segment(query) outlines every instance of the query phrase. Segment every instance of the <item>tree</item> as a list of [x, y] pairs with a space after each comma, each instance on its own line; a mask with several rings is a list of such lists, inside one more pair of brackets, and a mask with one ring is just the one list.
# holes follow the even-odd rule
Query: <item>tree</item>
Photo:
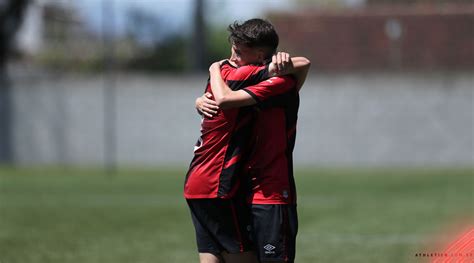
[[13, 162], [12, 135], [11, 129], [12, 117], [11, 88], [6, 70], [8, 57], [11, 51], [11, 48], [14, 37], [23, 19], [26, 8], [29, 3], [29, 0], [0, 0], [0, 163], [9, 163]]
[[192, 64], [192, 68], [195, 70], [199, 70], [203, 71], [207, 69], [206, 60], [207, 55], [206, 48], [206, 36], [204, 14], [205, 4], [205, 0], [196, 0], [195, 2], [193, 18], [194, 26], [192, 34], [192, 41], [190, 44], [190, 56]]

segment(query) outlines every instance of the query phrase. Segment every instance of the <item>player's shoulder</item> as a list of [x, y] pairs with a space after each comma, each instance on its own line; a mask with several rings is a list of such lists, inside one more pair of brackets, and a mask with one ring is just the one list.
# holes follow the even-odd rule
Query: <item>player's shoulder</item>
[[290, 74], [288, 74], [286, 75], [276, 76], [274, 77], [282, 80], [285, 81], [294, 81], [296, 80], [294, 76]]
[[237, 68], [232, 65], [226, 60], [221, 64], [220, 70], [221, 68], [221, 74], [224, 79], [227, 79], [230, 74], [233, 74]]
[[236, 79], [247, 79], [251, 77], [262, 73], [268, 70], [268, 66], [266, 65], [247, 65], [236, 68], [234, 72], [232, 72], [232, 76]]
[[245, 71], [250, 71], [263, 69], [267, 67], [269, 65], [263, 64], [250, 64], [242, 66], [241, 66], [237, 68], [238, 70]]
[[284, 75], [280, 76], [275, 76], [268, 79], [265, 81], [271, 84], [277, 84], [294, 85], [296, 82], [295, 77], [292, 75]]
[[224, 60], [221, 65], [221, 69], [230, 69], [234, 70], [238, 68], [236, 67], [229, 62], [228, 60]]

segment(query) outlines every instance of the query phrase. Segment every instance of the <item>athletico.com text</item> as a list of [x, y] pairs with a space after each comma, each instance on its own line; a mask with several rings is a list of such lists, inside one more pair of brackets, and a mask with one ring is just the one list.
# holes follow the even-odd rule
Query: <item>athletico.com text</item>
[[474, 253], [438, 253], [435, 252], [431, 253], [417, 253], [416, 252], [415, 257], [436, 257], [453, 258], [469, 258], [474, 257]]

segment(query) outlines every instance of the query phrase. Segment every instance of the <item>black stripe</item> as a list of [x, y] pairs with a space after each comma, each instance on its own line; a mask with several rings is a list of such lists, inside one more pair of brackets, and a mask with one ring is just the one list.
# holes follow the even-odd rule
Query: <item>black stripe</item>
[[[235, 189], [233, 189], [237, 184], [238, 177], [242, 171], [243, 165], [248, 159], [247, 151], [250, 149], [249, 145], [255, 119], [254, 111], [252, 107], [244, 107], [239, 109], [239, 112], [235, 124], [239, 126], [239, 130], [235, 130], [235, 126], [231, 134], [231, 138], [229, 142], [223, 164], [224, 166], [235, 156], [239, 154], [241, 159], [229, 167], [222, 169], [220, 176], [218, 191], [218, 197], [222, 197], [227, 195]], [[245, 80], [228, 80], [227, 83], [232, 90], [239, 90], [248, 86], [255, 85], [268, 78], [268, 64], [265, 67]], [[227, 63], [232, 66], [227, 60], [223, 63]], [[245, 125], [241, 123], [245, 121]]]
[[296, 187], [294, 178], [293, 165], [293, 152], [295, 144], [296, 138], [296, 132], [288, 139], [288, 133], [291, 129], [297, 125], [297, 117], [299, 105], [299, 95], [295, 88], [292, 93], [292, 98], [288, 100], [288, 104], [285, 110], [287, 143], [286, 156], [287, 158], [288, 176], [290, 187], [290, 191], [289, 195], [291, 198], [291, 203], [296, 204]]
[[221, 67], [224, 65], [228, 65], [232, 67], [233, 68], [238, 68], [236, 67], [229, 62], [228, 60], [224, 60], [224, 62], [222, 62]]
[[255, 85], [269, 78], [268, 64], [262, 69], [260, 70], [256, 73], [252, 75], [248, 78], [244, 80], [227, 80], [227, 83], [230, 88], [235, 91], [235, 90], [239, 90], [246, 87]]
[[254, 100], [258, 103], [260, 103], [260, 99], [251, 91], [245, 88], [243, 89], [242, 90], [246, 92], [253, 97]]
[[293, 89], [282, 94], [276, 95], [269, 98], [263, 101], [257, 101], [260, 102], [256, 105], [261, 109], [263, 109], [277, 107], [285, 108], [286, 109], [293, 98], [294, 94], [293, 93]]
[[[238, 130], [232, 130], [232, 136], [229, 142], [223, 164], [225, 166], [227, 162], [237, 155], [240, 155], [240, 160], [229, 167], [222, 169], [220, 176], [218, 191], [218, 197], [222, 197], [227, 195], [235, 189], [233, 189], [237, 184], [238, 178], [242, 171], [243, 165], [248, 159], [249, 144], [251, 135], [253, 130], [254, 120], [254, 115], [251, 107], [245, 107], [240, 109], [239, 114], [236, 120], [236, 125], [240, 126]], [[245, 122], [245, 125], [240, 123]]]

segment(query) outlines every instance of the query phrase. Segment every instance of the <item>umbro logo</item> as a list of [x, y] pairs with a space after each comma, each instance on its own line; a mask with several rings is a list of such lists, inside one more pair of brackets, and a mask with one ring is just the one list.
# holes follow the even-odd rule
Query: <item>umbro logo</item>
[[274, 250], [276, 247], [270, 244], [266, 244], [263, 248], [265, 249], [265, 254], [275, 254], [275, 251]]

